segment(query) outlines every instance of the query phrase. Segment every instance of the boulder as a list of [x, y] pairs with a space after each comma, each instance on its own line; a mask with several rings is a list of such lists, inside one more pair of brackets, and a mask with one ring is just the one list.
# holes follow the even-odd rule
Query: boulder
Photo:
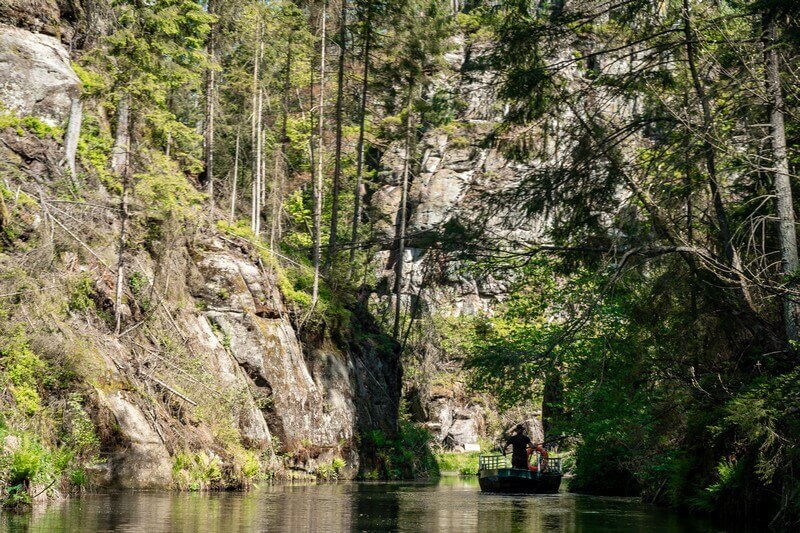
[[127, 446], [114, 450], [109, 458], [108, 470], [111, 484], [121, 488], [134, 489], [169, 489], [172, 482], [172, 462], [165, 444], [140, 407], [128, 398], [124, 391], [114, 391], [106, 393], [98, 391], [99, 401], [114, 417], [117, 429]]
[[0, 24], [0, 104], [21, 116], [36, 116], [51, 125], [64, 126], [69, 117], [72, 101], [80, 96], [80, 82], [71, 65], [69, 55], [59, 40], [46, 35], [33, 33], [23, 29]]

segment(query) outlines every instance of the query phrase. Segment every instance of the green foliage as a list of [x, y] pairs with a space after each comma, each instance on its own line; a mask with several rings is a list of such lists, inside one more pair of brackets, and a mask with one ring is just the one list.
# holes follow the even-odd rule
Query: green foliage
[[88, 272], [79, 276], [71, 285], [68, 301], [68, 309], [72, 312], [82, 312], [94, 309], [95, 305], [94, 297], [95, 297], [94, 281]]
[[142, 296], [144, 291], [148, 284], [148, 281], [145, 275], [140, 272], [136, 271], [129, 276], [128, 283], [132, 293], [137, 298]]
[[711, 426], [719, 434], [725, 434], [730, 428], [735, 430], [737, 437], [736, 447], [745, 450], [757, 450], [755, 473], [766, 483], [772, 483], [785, 465], [800, 460], [800, 450], [791, 443], [790, 435], [800, 431], [800, 423], [796, 415], [796, 406], [800, 404], [800, 369], [796, 369], [773, 376], [763, 376], [757, 379], [747, 388], [731, 398], [724, 408], [724, 418], [719, 426]]
[[143, 171], [134, 175], [134, 185], [136, 197], [150, 208], [166, 213], [174, 212], [180, 215], [189, 215], [193, 213], [193, 208], [201, 204], [204, 198], [188, 181], [185, 176], [180, 170], [178, 164], [159, 152], [151, 152], [152, 161]]
[[[46, 489], [56, 480], [68, 472], [72, 468], [75, 452], [67, 446], [58, 447], [46, 445], [36, 436], [26, 431], [12, 431], [0, 426], [0, 442], [4, 442], [4, 447], [0, 449], [0, 494], [3, 498], [2, 507], [17, 507], [29, 505], [31, 501], [31, 490], [35, 488], [38, 492]], [[78, 480], [85, 484], [85, 479]]]
[[71, 485], [79, 489], [84, 487], [88, 485], [89, 479], [85, 470], [81, 468], [77, 468], [70, 473], [69, 478]]
[[433, 476], [437, 476], [439, 472], [436, 460], [431, 451], [430, 446], [432, 437], [426, 428], [408, 421], [401, 421], [399, 433], [395, 436], [390, 436], [380, 430], [373, 430], [362, 437], [362, 445], [371, 450], [377, 459], [377, 463], [374, 470], [361, 473], [367, 479], [377, 478], [384, 479], [410, 479]]
[[707, 487], [697, 496], [691, 499], [690, 502], [695, 508], [706, 511], [712, 511], [720, 506], [721, 501], [726, 497], [730, 497], [731, 493], [735, 493], [745, 487], [744, 479], [748, 474], [745, 462], [726, 459], [719, 461], [716, 467], [716, 481]]
[[287, 119], [287, 134], [290, 149], [288, 154], [290, 167], [301, 172], [310, 172], [312, 171], [308, 154], [308, 147], [311, 137], [312, 131], [311, 122], [301, 117], [291, 117]]
[[8, 111], [0, 104], [0, 131], [9, 128], [14, 129], [17, 134], [21, 136], [27, 134], [31, 134], [40, 139], [52, 139], [60, 143], [63, 136], [63, 129], [48, 124], [39, 118], [34, 116], [28, 116], [20, 117], [12, 111]]
[[405, 84], [417, 84], [421, 82], [434, 71], [442, 58], [443, 53], [449, 48], [448, 38], [452, 33], [453, 20], [445, 3], [434, 0], [408, 0], [395, 6], [392, 20], [394, 45], [395, 46], [390, 65], [387, 65], [387, 76], [394, 76]]
[[423, 123], [435, 127], [440, 127], [451, 123], [463, 108], [465, 104], [453, 95], [442, 90], [437, 90], [430, 99], [418, 104], [421, 114]]
[[340, 470], [346, 466], [346, 462], [340, 457], [335, 457], [328, 463], [324, 463], [317, 466], [315, 473], [317, 479], [329, 481], [338, 479], [340, 475]]
[[83, 118], [77, 149], [77, 158], [83, 168], [91, 175], [97, 178], [108, 190], [119, 192], [121, 188], [120, 183], [110, 174], [109, 163], [113, 140], [109, 132], [101, 126], [99, 119], [91, 113], [85, 112]]
[[456, 14], [456, 22], [461, 32], [470, 38], [475, 39], [489, 39], [493, 37], [493, 30], [495, 26], [496, 11], [487, 6], [481, 5], [477, 5], [469, 10], [468, 12], [462, 11]]
[[224, 347], [230, 349], [231, 339], [230, 334], [223, 329], [216, 321], [212, 320], [210, 322], [211, 329], [218, 338]]
[[437, 464], [439, 472], [455, 472], [465, 476], [478, 475], [478, 464], [480, 452], [440, 452], [435, 454]]
[[255, 238], [252, 231], [251, 232], [249, 221], [245, 220], [238, 220], [234, 223], [230, 224], [224, 221], [218, 221], [216, 225], [218, 230], [224, 233], [229, 233], [237, 236], [252, 242], [255, 242]]
[[551, 313], [556, 314], [568, 308], [572, 298], [581, 298], [581, 293], [570, 295], [558, 286], [552, 273], [554, 268], [547, 260], [533, 262], [527, 266], [525, 280], [513, 289], [513, 295], [496, 318], [474, 323], [474, 339], [468, 347], [469, 353], [466, 362], [466, 369], [471, 370], [470, 379], [473, 387], [479, 390], [491, 390], [502, 408], [519, 404], [538, 396], [541, 392], [541, 383], [558, 350], [562, 349], [557, 340], [561, 333], [558, 323], [548, 319]]
[[[513, 406], [546, 393], [546, 384], [557, 371], [561, 390], [556, 400], [549, 399], [549, 408], [559, 414], [550, 419], [551, 430], [581, 436], [571, 488], [575, 490], [613, 494], [637, 494], [641, 491], [656, 491], [673, 467], [672, 440], [679, 434], [680, 418], [673, 419], [676, 426], [667, 431], [653, 423], [665, 412], [671, 413], [684, 397], [668, 383], [651, 379], [655, 341], [650, 325], [640, 322], [641, 287], [635, 282], [618, 285], [613, 295], [602, 293], [603, 277], [578, 271], [560, 283], [554, 274], [562, 267], [557, 261], [533, 261], [526, 267], [525, 274], [498, 316], [475, 326], [476, 337], [467, 361], [474, 387], [492, 392], [502, 405]], [[580, 330], [574, 327], [575, 320], [582, 324]]]
[[100, 441], [96, 433], [94, 423], [84, 407], [84, 399], [80, 393], [73, 392], [68, 396], [67, 403], [65, 430], [61, 436], [62, 442], [72, 450], [78, 457], [86, 462], [92, 462], [99, 451]]
[[241, 475], [247, 480], [252, 480], [257, 478], [261, 473], [261, 464], [257, 455], [251, 451], [243, 451], [243, 457], [241, 460]]
[[[750, 160], [760, 155], [776, 165], [783, 156], [746, 125], [770, 120], [769, 106], [754, 102], [751, 91], [763, 90], [765, 70], [776, 65], [760, 45], [765, 23], [775, 23], [780, 49], [796, 48], [796, 10], [783, 3], [724, 4], [699, 2], [672, 5], [635, 1], [605, 9], [589, 3], [505, 1], [490, 15], [495, 37], [489, 60], [502, 78], [500, 92], [508, 111], [498, 132], [508, 156], [545, 162], [514, 189], [486, 200], [548, 219], [548, 241], [565, 250], [563, 264], [549, 274], [560, 282], [557, 290], [534, 290], [548, 275], [523, 274], [529, 298], [514, 296], [500, 314], [475, 329], [477, 338], [469, 358], [476, 372], [473, 383], [488, 391], [494, 386], [509, 405], [541, 386], [554, 429], [576, 436], [574, 487], [598, 492], [639, 492], [649, 499], [687, 505], [735, 517], [757, 514], [785, 525], [800, 516], [794, 501], [800, 493], [798, 439], [797, 404], [796, 355], [784, 338], [766, 332], [781, 330], [780, 298], [787, 298], [795, 279], [774, 268], [770, 274], [742, 274], [746, 291], [704, 261], [707, 256], [726, 265], [768, 262], [786, 236], [754, 221], [775, 216], [775, 203], [761, 200], [774, 188], [772, 169], [753, 174]], [[690, 244], [688, 255], [656, 254], [618, 262], [623, 251], [678, 244]], [[787, 66], [777, 66], [790, 116], [800, 100], [784, 77]], [[723, 182], [713, 216], [699, 207], [712, 189]], [[638, 109], [615, 116], [605, 103], [636, 100]], [[623, 56], [643, 58], [623, 70], [616, 66]], [[547, 385], [559, 379], [561, 389], [548, 400]], [[579, 118], [562, 128], [562, 118], [573, 114]], [[676, 116], [697, 116], [699, 121], [673, 121]], [[473, 21], [460, 16], [461, 24], [469, 31]], [[631, 197], [619, 206], [622, 189]], [[565, 42], [575, 45], [565, 58]], [[701, 133], [714, 129], [713, 141]], [[772, 122], [773, 134], [784, 127]], [[569, 154], [558, 150], [568, 141]], [[725, 18], [726, 24], [706, 23]]]
[[94, 97], [101, 96], [109, 90], [109, 80], [105, 73], [93, 71], [83, 67], [80, 63], [72, 62], [72, 68], [78, 76], [81, 82], [81, 86], [82, 94], [87, 97]]
[[21, 440], [17, 449], [11, 453], [9, 464], [7, 480], [10, 485], [19, 485], [32, 480], [41, 472], [45, 456], [45, 449], [38, 443], [27, 437]]
[[182, 490], [199, 491], [212, 489], [223, 478], [220, 458], [215, 455], [202, 451], [196, 453], [185, 451], [176, 453], [173, 459], [173, 479], [178, 488]]
[[[208, 64], [205, 52], [205, 40], [215, 17], [206, 12], [200, 4], [192, 0], [157, 0], [141, 5], [124, 1], [113, 4], [114, 23], [109, 33], [102, 38], [98, 46], [85, 53], [79, 63], [79, 74], [86, 84], [87, 94], [104, 104], [118, 105], [121, 100], [131, 99], [132, 121], [145, 123], [147, 128], [142, 131], [151, 145], [170, 148], [170, 158], [155, 150], [142, 159], [149, 163], [140, 176], [144, 193], [167, 209], [195, 201], [198, 195], [181, 181], [180, 171], [196, 173], [201, 169], [197, 155], [200, 137], [176, 115], [171, 104], [174, 98], [199, 88], [202, 72]], [[98, 149], [105, 149], [96, 143], [84, 149], [86, 159], [90, 160], [96, 169], [106, 169], [101, 160], [108, 152], [97, 153]], [[187, 198], [182, 197], [178, 192], [188, 194]], [[108, 177], [101, 173], [101, 179]]]
[[30, 416], [36, 414], [42, 408], [38, 380], [45, 367], [39, 356], [30, 349], [27, 337], [21, 329], [17, 329], [8, 333], [0, 342], [0, 383], [9, 390], [18, 410], [22, 413]]
[[450, 138], [448, 143], [449, 147], [455, 149], [459, 149], [468, 148], [470, 145], [470, 141], [467, 137], [463, 136], [458, 136]]

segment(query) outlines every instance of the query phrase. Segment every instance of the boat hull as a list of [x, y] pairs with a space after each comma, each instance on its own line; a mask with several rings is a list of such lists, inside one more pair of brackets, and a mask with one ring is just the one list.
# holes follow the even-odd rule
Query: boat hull
[[479, 474], [479, 483], [481, 490], [485, 492], [508, 493], [544, 494], [553, 494], [559, 491], [562, 475], [558, 473], [538, 473], [523, 469], [504, 468], [498, 469], [481, 470]]

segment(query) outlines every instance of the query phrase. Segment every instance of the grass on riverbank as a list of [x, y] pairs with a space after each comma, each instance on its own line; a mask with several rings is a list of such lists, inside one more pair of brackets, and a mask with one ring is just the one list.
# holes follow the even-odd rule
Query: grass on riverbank
[[480, 452], [441, 452], [434, 455], [440, 472], [455, 472], [461, 475], [478, 475], [478, 464]]

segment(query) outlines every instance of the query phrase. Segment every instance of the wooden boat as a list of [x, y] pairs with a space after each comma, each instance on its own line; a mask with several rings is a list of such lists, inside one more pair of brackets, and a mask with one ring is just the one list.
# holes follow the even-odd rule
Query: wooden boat
[[479, 459], [479, 484], [482, 491], [500, 493], [547, 494], [558, 493], [562, 477], [561, 463], [559, 458], [550, 458], [544, 461], [538, 456], [536, 471], [529, 469], [510, 468], [506, 457], [502, 455], [482, 455]]

